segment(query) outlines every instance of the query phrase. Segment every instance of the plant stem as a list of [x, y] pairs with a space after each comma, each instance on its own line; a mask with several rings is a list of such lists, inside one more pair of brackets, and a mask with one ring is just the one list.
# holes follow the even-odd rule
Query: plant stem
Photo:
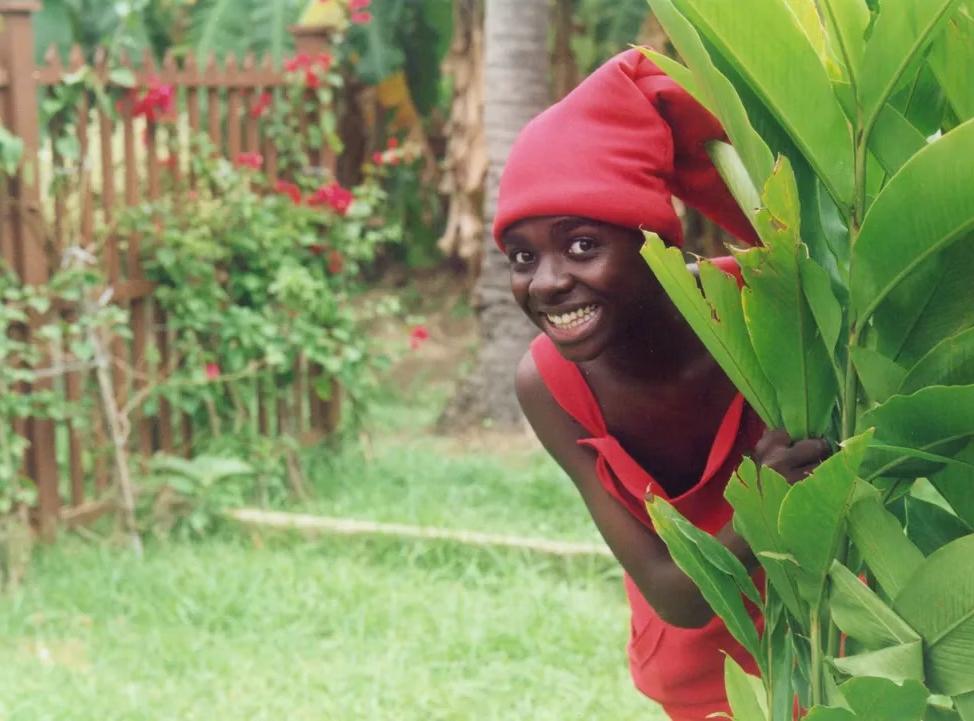
[[812, 706], [821, 705], [823, 701], [822, 694], [822, 675], [823, 667], [822, 644], [820, 604], [816, 602], [811, 609], [810, 624], [810, 668], [811, 700]]

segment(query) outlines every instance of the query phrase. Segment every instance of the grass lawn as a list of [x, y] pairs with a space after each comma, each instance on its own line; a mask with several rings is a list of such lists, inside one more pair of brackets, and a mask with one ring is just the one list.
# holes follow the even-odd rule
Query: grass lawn
[[[141, 563], [119, 549], [101, 547], [73, 538], [39, 552], [25, 587], [0, 599], [0, 721], [244, 721], [254, 720], [323, 721], [566, 721], [659, 721], [664, 717], [631, 687], [625, 661], [627, 614], [618, 568], [605, 558], [566, 560], [516, 551], [473, 548], [447, 543], [368, 538], [321, 538], [316, 540], [227, 530], [199, 543], [151, 542]], [[570, 484], [541, 453], [522, 440], [493, 436], [474, 444], [421, 434], [431, 411], [393, 404], [383, 409], [369, 445], [313, 454], [309, 467], [316, 498], [300, 510], [378, 520], [432, 524], [571, 540], [594, 540], [594, 530]]]

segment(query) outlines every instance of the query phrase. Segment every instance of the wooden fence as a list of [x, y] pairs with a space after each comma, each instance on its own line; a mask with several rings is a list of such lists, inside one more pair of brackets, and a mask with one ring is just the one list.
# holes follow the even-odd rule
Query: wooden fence
[[[33, 0], [0, 0], [0, 121], [24, 142], [24, 170], [0, 189], [0, 255], [27, 283], [42, 284], [51, 276], [50, 259], [66, 243], [89, 245], [98, 227], [107, 227], [120, 209], [160, 195], [167, 179], [195, 184], [187, 165], [189, 135], [202, 131], [228, 159], [249, 151], [261, 152], [269, 181], [277, 178], [277, 156], [258, 116], [250, 111], [260, 94], [282, 86], [286, 79], [268, 60], [230, 58], [222, 65], [212, 58], [200, 68], [191, 56], [179, 64], [170, 54], [159, 67], [148, 54], [138, 64], [123, 59], [140, 89], [153, 82], [172, 86], [184, 132], [161, 132], [154, 122], [135, 117], [123, 107], [117, 118], [80, 99], [73, 124], [81, 160], [66, 161], [51, 140], [56, 134], [40, 128], [39, 105], [63, 81], [64, 75], [85, 66], [81, 50], [75, 47], [65, 64], [53, 48], [40, 66], [35, 66], [32, 16], [41, 6]], [[43, 535], [51, 536], [60, 518], [77, 519], [110, 485], [110, 468], [98, 450], [109, 446], [101, 419], [75, 418], [60, 424], [45, 419], [21, 419], [15, 428], [31, 442], [24, 469], [38, 486], [37, 519]], [[150, 380], [149, 350], [154, 343], [159, 367], [168, 368], [170, 339], [162, 312], [152, 301], [153, 286], [141, 272], [139, 238], [107, 237], [102, 257], [115, 301], [129, 310], [132, 341], [114, 340], [114, 378], [121, 405], [141, 392]], [[259, 431], [266, 433], [286, 423], [292, 432], [328, 432], [337, 421], [338, 401], [324, 402], [311, 389], [316, 368], [299, 367], [289, 400], [276, 393], [272, 400], [259, 392], [256, 400]], [[153, 417], [135, 414], [131, 444], [138, 453], [185, 450], [193, 431], [189, 416], [178, 417], [163, 400]], [[37, 385], [58, 390], [71, 402], [80, 398], [89, 380], [86, 373], [76, 372]], [[327, 49], [327, 36], [305, 31], [295, 31], [299, 52], [321, 52]], [[74, 175], [76, 181], [47, 197], [42, 180], [51, 174]], [[337, 159], [327, 151], [312, 153], [312, 162], [334, 173]], [[112, 82], [103, 57], [92, 68], [110, 88]]]

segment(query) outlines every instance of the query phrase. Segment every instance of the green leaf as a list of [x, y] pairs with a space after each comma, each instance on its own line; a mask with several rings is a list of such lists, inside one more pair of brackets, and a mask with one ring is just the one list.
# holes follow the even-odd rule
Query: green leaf
[[655, 16], [665, 30], [671, 41], [692, 72], [696, 83], [696, 93], [690, 92], [718, 117], [755, 186], [761, 187], [770, 175], [773, 164], [773, 157], [766, 143], [753, 127], [743, 103], [732, 83], [718, 70], [695, 29], [675, 7], [671, 0], [648, 0]]
[[[759, 652], [758, 633], [742, 599], [742, 592], [751, 597], [757, 596], [757, 592], [740, 561], [708, 534], [692, 525], [670, 504], [659, 498], [647, 500], [647, 509], [659, 536], [666, 544], [671, 556], [678, 567], [692, 579], [711, 608], [723, 621], [734, 638], [761, 664], [764, 659]], [[737, 565], [740, 569], [732, 575], [725, 572], [724, 568]]]
[[657, 234], [644, 232], [646, 240], [641, 253], [666, 292], [714, 358], [766, 424], [773, 427], [780, 426], [780, 417], [773, 389], [760, 371], [741, 313], [739, 292], [735, 280], [705, 261], [700, 264], [701, 280], [708, 295], [707, 300], [703, 297], [678, 248], [667, 248]]
[[974, 534], [956, 540], [936, 551], [920, 566], [894, 600], [894, 610], [922, 635], [926, 645], [926, 659], [927, 681], [932, 691], [953, 696], [974, 691]]
[[935, 346], [910, 369], [902, 383], [899, 392], [903, 394], [909, 394], [929, 385], [964, 385], [974, 383], [974, 326], [951, 337], [946, 338]]
[[[875, 428], [875, 439], [879, 443], [943, 455], [953, 455], [966, 440], [974, 436], [974, 385], [960, 386], [935, 386], [924, 388], [908, 396], [896, 395], [860, 416], [859, 429]], [[906, 457], [876, 449], [868, 454], [862, 471], [870, 477], [906, 472]]]
[[859, 88], [859, 94], [863, 115], [863, 129], [867, 138], [881, 109], [899, 85], [921, 61], [923, 52], [938, 30], [942, 28], [961, 0], [883, 0], [879, 13], [864, 51]]
[[908, 371], [874, 349], [860, 346], [850, 348], [850, 354], [860, 381], [869, 399], [875, 403], [881, 403], [897, 392]]
[[974, 117], [974, 84], [971, 83], [970, 70], [974, 65], [974, 15], [969, 7], [965, 7], [953, 14], [943, 32], [934, 41], [928, 56], [928, 62], [944, 91], [948, 102], [955, 115], [962, 122]]
[[853, 247], [850, 270], [850, 286], [853, 309], [859, 325], [863, 324], [892, 290], [928, 257], [942, 250], [974, 227], [974, 164], [967, 161], [974, 156], [974, 119], [925, 147], [901, 168], [875, 200], [866, 215], [858, 239]]
[[954, 696], [953, 700], [957, 711], [962, 721], [974, 721], [974, 692], [970, 693]]
[[747, 171], [740, 156], [734, 147], [721, 141], [713, 141], [707, 144], [708, 154], [735, 200], [753, 225], [756, 212], [761, 205], [760, 196]]
[[778, 524], [782, 540], [798, 561], [801, 572], [798, 588], [804, 599], [814, 606], [818, 603], [825, 577], [831, 565], [844, 528], [846, 514], [852, 501], [857, 472], [871, 438], [870, 432], [845, 440], [838, 452], [820, 464], [811, 475], [791, 487], [781, 505]]
[[764, 207], [755, 215], [756, 226], [765, 245], [736, 253], [746, 285], [741, 292], [745, 320], [758, 361], [776, 392], [784, 426], [793, 439], [822, 435], [829, 421], [837, 392], [836, 379], [831, 359], [803, 293], [799, 267], [804, 262], [809, 262], [806, 248], [800, 241], [800, 210], [797, 187], [789, 161], [781, 155], [762, 195]]
[[959, 518], [939, 506], [908, 495], [905, 499], [906, 531], [908, 536], [924, 554], [928, 555], [960, 537], [971, 534], [974, 530]]
[[851, 679], [840, 685], [839, 689], [859, 721], [922, 721], [929, 693], [921, 682], [914, 680], [906, 680], [901, 684], [882, 678], [864, 676]]
[[843, 321], [842, 307], [833, 291], [829, 275], [821, 266], [809, 259], [801, 258], [799, 262], [799, 268], [803, 293], [814, 318], [823, 343], [834, 364], [836, 346], [842, 329]]
[[969, 301], [970, 280], [974, 275], [974, 237], [966, 236], [956, 241], [942, 252], [932, 256], [913, 269], [876, 310], [871, 335], [879, 351], [908, 369], [943, 339], [954, 335], [974, 325], [974, 304]]
[[135, 86], [136, 80], [134, 72], [131, 68], [122, 66], [111, 69], [107, 77], [111, 83], [118, 86], [126, 88], [131, 88]]
[[863, 644], [867, 649], [874, 650], [919, 641], [920, 635], [894, 612], [862, 581], [838, 561], [833, 561], [829, 572], [831, 583], [830, 610], [833, 621], [847, 635]]
[[830, 41], [841, 57], [852, 87], [857, 87], [865, 44], [865, 35], [870, 19], [869, 9], [862, 0], [821, 0], [821, 5], [826, 28]]
[[860, 555], [888, 596], [895, 597], [924, 560], [923, 555], [906, 536], [895, 516], [884, 508], [877, 491], [861, 481], [857, 486], [858, 497], [848, 511], [848, 532]]
[[918, 639], [911, 642], [873, 651], [832, 659], [831, 663], [839, 672], [848, 676], [866, 676], [877, 677], [900, 683], [906, 680], [923, 681], [923, 654], [922, 641]]
[[840, 205], [847, 207], [851, 204], [853, 188], [853, 160], [851, 132], [841, 107], [833, 92], [827, 71], [795, 16], [783, 2], [761, 3], [742, 13], [735, 4], [720, 0], [678, 0], [674, 3], [694, 26], [741, 75], [783, 127]]
[[856, 717], [853, 712], [847, 709], [839, 707], [814, 706], [804, 718], [804, 721], [856, 721]]
[[729, 704], [735, 721], [768, 721], [768, 712], [765, 692], [761, 679], [746, 673], [736, 661], [727, 653], [724, 665], [725, 687]]
[[927, 144], [925, 136], [904, 117], [900, 112], [890, 105], [884, 105], [878, 117], [870, 138], [870, 148], [888, 175], [893, 175], [913, 156]]
[[778, 518], [781, 505], [789, 490], [788, 482], [779, 474], [769, 467], [759, 467], [749, 458], [745, 458], [725, 487], [725, 497], [734, 509], [733, 524], [736, 531], [744, 538], [764, 569], [768, 580], [792, 615], [798, 618], [804, 617], [792, 571], [795, 566], [779, 557], [787, 552], [787, 548], [778, 530]]
[[[957, 465], [949, 465], [929, 477], [930, 482], [948, 502], [959, 518], [963, 519], [969, 526], [974, 527], [974, 468]], [[957, 454], [956, 458], [974, 464], [974, 443]]]

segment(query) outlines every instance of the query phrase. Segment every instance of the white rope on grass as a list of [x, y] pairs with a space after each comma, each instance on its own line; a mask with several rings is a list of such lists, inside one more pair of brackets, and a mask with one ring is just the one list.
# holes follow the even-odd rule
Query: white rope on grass
[[474, 546], [493, 546], [515, 548], [562, 556], [578, 556], [591, 555], [612, 557], [608, 547], [603, 544], [560, 541], [502, 534], [495, 534], [458, 529], [377, 522], [255, 509], [242, 508], [230, 510], [225, 513], [228, 518], [250, 526], [315, 533], [326, 533], [342, 535], [380, 535], [407, 538], [446, 540]]

